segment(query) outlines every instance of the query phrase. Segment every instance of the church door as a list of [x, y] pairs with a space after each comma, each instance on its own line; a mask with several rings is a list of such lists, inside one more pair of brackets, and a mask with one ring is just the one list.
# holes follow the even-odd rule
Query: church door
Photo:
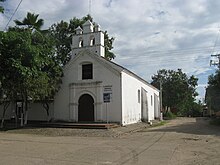
[[78, 112], [78, 121], [81, 122], [94, 122], [94, 100], [91, 95], [87, 94], [83, 94], [79, 99]]

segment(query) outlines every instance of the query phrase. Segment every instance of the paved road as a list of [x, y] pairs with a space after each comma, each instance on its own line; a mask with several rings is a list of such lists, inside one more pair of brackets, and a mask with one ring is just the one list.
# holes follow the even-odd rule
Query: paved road
[[125, 134], [122, 136], [116, 138], [110, 137], [84, 137], [68, 136], [48, 137], [40, 135], [20, 134], [0, 132], [0, 164], [15, 165], [39, 165], [46, 164], [61, 165], [59, 164], [70, 165], [74, 164], [81, 165], [85, 165], [89, 164], [94, 165], [105, 165], [116, 164], [120, 165], [125, 164], [156, 165], [160, 164], [173, 165], [186, 165], [190, 164], [213, 165], [220, 165], [220, 127], [210, 126], [207, 120], [200, 118], [181, 118], [174, 120], [164, 126], [144, 129], [134, 133]]

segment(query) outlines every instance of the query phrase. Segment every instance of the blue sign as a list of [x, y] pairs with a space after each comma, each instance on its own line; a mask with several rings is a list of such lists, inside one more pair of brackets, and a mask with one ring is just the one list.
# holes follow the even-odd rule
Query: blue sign
[[103, 93], [103, 99], [104, 103], [109, 103], [111, 99], [111, 93]]

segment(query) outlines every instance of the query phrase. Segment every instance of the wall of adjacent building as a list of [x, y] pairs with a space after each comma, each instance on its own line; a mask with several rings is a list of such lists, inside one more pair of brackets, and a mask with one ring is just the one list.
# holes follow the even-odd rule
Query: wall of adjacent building
[[53, 103], [50, 103], [49, 106], [49, 116], [47, 116], [47, 112], [46, 111], [43, 107], [41, 103], [30, 103], [28, 106], [28, 120], [35, 120], [46, 121], [52, 119], [53, 119], [53, 110], [54, 108]]
[[[41, 103], [28, 103], [28, 120], [34, 120], [47, 121], [49, 119], [53, 119], [53, 103], [50, 103], [49, 106], [49, 114], [50, 114], [48, 118], [47, 115], [46, 111], [43, 107]], [[15, 103], [10, 103], [10, 104], [7, 109], [5, 115], [5, 119], [7, 120], [16, 118], [15, 117], [15, 107], [16, 109]], [[0, 105], [0, 119], [2, 118], [3, 112], [3, 105]]]
[[[10, 119], [14, 117], [15, 108], [14, 104], [10, 103], [10, 104], [7, 109], [5, 114], [5, 118], [6, 120]], [[2, 105], [4, 104], [0, 105], [0, 119], [2, 119], [4, 106]]]
[[[151, 86], [145, 83], [136, 77], [131, 74], [127, 72], [122, 72], [122, 99], [122, 121], [123, 125], [135, 123], [139, 122], [147, 116], [147, 120], [148, 122], [155, 119], [155, 106], [159, 105], [155, 105], [154, 96], [155, 95], [159, 97], [159, 91], [154, 88]], [[147, 102], [147, 115], [143, 115], [141, 109], [141, 99], [142, 101], [141, 94], [142, 88], [146, 91], [147, 99], [145, 102]], [[140, 91], [140, 97], [139, 95], [138, 97], [139, 93], [138, 91]]]

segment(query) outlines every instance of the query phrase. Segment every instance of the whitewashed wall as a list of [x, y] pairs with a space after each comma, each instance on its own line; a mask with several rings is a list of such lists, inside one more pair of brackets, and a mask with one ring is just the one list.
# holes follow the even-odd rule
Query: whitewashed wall
[[[89, 94], [93, 97], [95, 104], [94, 103], [95, 116], [95, 120], [105, 122], [108, 117], [108, 121], [115, 122], [121, 122], [121, 103], [120, 80], [120, 74], [115, 70], [110, 67], [104, 63], [89, 55], [85, 53], [78, 56], [69, 63], [66, 67], [64, 71], [63, 83], [60, 90], [57, 94], [55, 98], [54, 109], [54, 115], [55, 119], [74, 121], [78, 121], [78, 103], [79, 97], [83, 94]], [[85, 63], [93, 63], [93, 79], [89, 80], [82, 80], [81, 65]], [[108, 115], [106, 115], [106, 104], [103, 103], [103, 90], [104, 86], [112, 86], [112, 100], [107, 106]], [[95, 82], [102, 82], [97, 85], [93, 85], [89, 87], [87, 84], [91, 83], [95, 84]]]
[[138, 90], [142, 91], [141, 90], [141, 88], [143, 88], [147, 91], [148, 113], [148, 121], [153, 120], [154, 120], [154, 95], [155, 93], [158, 97], [160, 92], [151, 86], [138, 79], [128, 72], [124, 72], [124, 70], [121, 75], [122, 75], [122, 121], [123, 125], [135, 123], [141, 121], [141, 101], [139, 104], [138, 99]]
[[159, 119], [161, 114], [160, 113], [160, 104], [159, 95], [155, 94], [154, 97], [154, 107], [155, 105], [154, 110], [154, 115], [155, 113], [154, 117], [158, 119]]
[[[46, 121], [48, 119], [47, 116], [46, 112], [42, 106], [42, 104], [38, 103], [29, 103], [28, 106], [28, 120], [37, 120]], [[15, 117], [15, 104], [13, 104], [11, 103], [7, 109], [6, 112], [5, 117], [6, 121], [7, 119], [11, 119]], [[53, 103], [50, 104], [49, 114], [50, 114], [49, 118], [53, 118]], [[3, 110], [3, 105], [0, 105], [0, 119], [2, 118]]]
[[[78, 35], [74, 35], [72, 39], [72, 46], [73, 50], [72, 55], [74, 56], [78, 54], [82, 49], [83, 48], [79, 47], [79, 43], [80, 39], [82, 39], [84, 46], [83, 50], [84, 49], [86, 48], [87, 49], [94, 53], [99, 54], [99, 55], [104, 57], [105, 52], [104, 41], [104, 33], [101, 31], [97, 31], [99, 32], [95, 32], [88, 34], [89, 33]], [[95, 45], [91, 46], [90, 43], [92, 38], [96, 39], [95, 40]]]

